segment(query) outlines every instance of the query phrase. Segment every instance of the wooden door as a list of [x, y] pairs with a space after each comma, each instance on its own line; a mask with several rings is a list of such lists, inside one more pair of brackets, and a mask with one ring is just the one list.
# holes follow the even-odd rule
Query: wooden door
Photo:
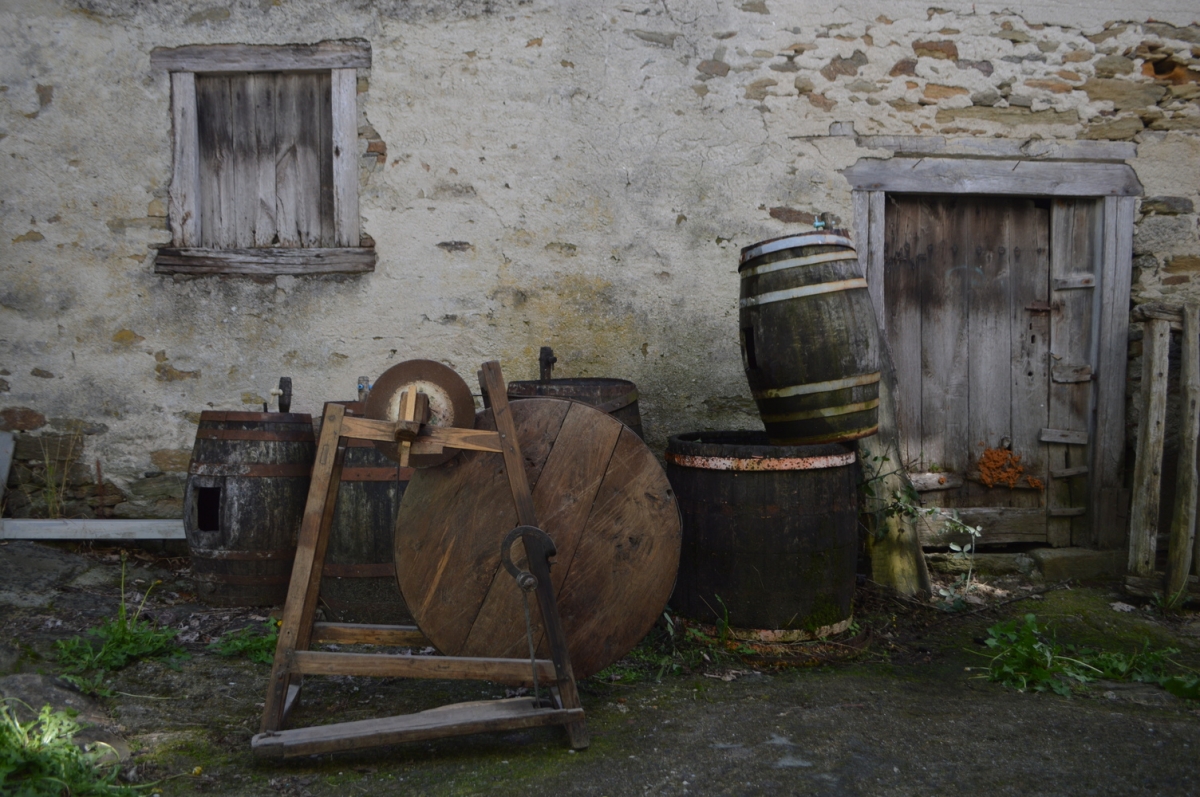
[[1041, 200], [1007, 197], [907, 195], [886, 198], [884, 266], [885, 325], [897, 376], [897, 419], [901, 458], [927, 505], [956, 508], [967, 523], [984, 526], [983, 543], [1044, 542], [1063, 546], [1086, 535], [1088, 439], [1093, 397], [1091, 377], [1096, 354], [1093, 305], [1100, 254], [1100, 212], [1096, 200]]

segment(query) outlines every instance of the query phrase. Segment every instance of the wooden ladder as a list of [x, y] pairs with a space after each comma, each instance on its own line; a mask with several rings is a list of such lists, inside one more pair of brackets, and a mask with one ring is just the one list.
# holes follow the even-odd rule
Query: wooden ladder
[[[538, 526], [499, 362], [485, 362], [479, 375], [496, 421], [497, 432], [434, 426], [415, 422], [415, 395], [402, 399], [403, 418], [396, 422], [347, 417], [343, 405], [326, 403], [318, 448], [265, 702], [260, 732], [250, 741], [254, 753], [269, 757], [299, 756], [475, 733], [562, 724], [574, 750], [588, 747], [588, 736], [549, 572], [553, 546]], [[403, 454], [419, 444], [501, 453], [520, 524], [520, 536], [526, 547], [529, 572], [537, 581], [536, 594], [552, 659], [516, 659], [312, 651], [313, 643], [366, 644], [402, 646], [426, 645], [428, 641], [417, 627], [315, 622], [314, 616], [348, 439], [400, 442]], [[413, 714], [284, 730], [284, 726], [299, 697], [304, 674], [480, 680], [517, 684], [530, 683], [535, 672], [538, 682], [550, 684], [550, 706], [525, 697], [448, 705]]]
[[[1133, 318], [1143, 322], [1142, 354], [1141, 413], [1137, 436], [1130, 521], [1128, 572], [1125, 579], [1126, 591], [1143, 596], [1162, 595], [1169, 606], [1178, 605], [1186, 593], [1200, 594], [1200, 587], [1195, 576], [1188, 577], [1195, 557], [1195, 568], [1200, 573], [1200, 549], [1194, 545], [1200, 484], [1200, 472], [1197, 467], [1198, 441], [1200, 437], [1200, 306], [1173, 307], [1151, 303], [1137, 307]], [[1175, 501], [1171, 523], [1166, 574], [1156, 572], [1156, 553], [1161, 490], [1161, 469], [1165, 437], [1170, 338], [1172, 330], [1182, 331], [1180, 387], [1181, 399], [1181, 419]]]

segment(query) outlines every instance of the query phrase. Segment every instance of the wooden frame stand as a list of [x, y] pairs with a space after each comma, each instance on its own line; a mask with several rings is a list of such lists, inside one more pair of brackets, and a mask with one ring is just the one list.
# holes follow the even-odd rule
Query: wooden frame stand
[[[549, 558], [555, 554], [552, 542], [538, 528], [499, 362], [484, 363], [480, 376], [496, 420], [497, 432], [431, 426], [415, 420], [420, 402], [410, 395], [400, 402], [404, 419], [394, 422], [347, 417], [343, 405], [327, 404], [267, 693], [260, 733], [252, 738], [252, 751], [267, 758], [308, 755], [490, 731], [562, 724], [574, 749], [587, 748], [588, 735], [549, 574]], [[314, 622], [321, 577], [348, 438], [401, 443], [402, 456], [446, 447], [501, 453], [521, 526], [514, 533], [525, 542], [529, 570], [525, 588], [534, 588], [551, 650], [551, 659], [514, 659], [331, 652], [310, 650], [312, 644], [321, 642], [407, 646], [428, 644], [417, 627]], [[481, 680], [518, 684], [531, 682], [536, 672], [537, 682], [549, 684], [549, 706], [527, 697], [449, 705], [413, 714], [284, 730], [286, 720], [299, 695], [305, 674]]]

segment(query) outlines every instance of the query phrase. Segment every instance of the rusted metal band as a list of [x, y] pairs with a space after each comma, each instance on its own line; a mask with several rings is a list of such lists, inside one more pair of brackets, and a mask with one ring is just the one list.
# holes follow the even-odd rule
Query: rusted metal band
[[766, 423], [780, 423], [838, 416], [860, 412], [877, 408], [880, 400], [876, 398], [867, 401], [834, 407], [829, 407], [783, 414], [761, 414], [762, 420]]
[[308, 478], [311, 474], [312, 464], [300, 463], [232, 463], [192, 462], [189, 466], [188, 474], [194, 476], [265, 478]]
[[853, 244], [851, 240], [843, 236], [826, 233], [808, 233], [765, 241], [742, 250], [740, 261], [742, 264], [761, 256], [782, 250], [810, 246], [823, 246], [828, 245], [849, 247], [853, 250]]
[[400, 468], [396, 466], [390, 467], [343, 467], [341, 481], [346, 482], [386, 482], [407, 481], [412, 478], [413, 468]]
[[824, 263], [850, 260], [857, 261], [859, 256], [853, 249], [822, 253], [814, 255], [784, 260], [749, 268], [741, 272], [741, 277], [745, 279], [751, 277], [792, 268], [802, 267]]
[[840, 379], [817, 382], [778, 388], [772, 388], [752, 392], [755, 399], [761, 399], [782, 398], [828, 392], [877, 383], [880, 379], [880, 371], [847, 377]]
[[635, 389], [623, 395], [598, 405], [592, 405], [597, 409], [606, 413], [611, 413], [630, 405], [639, 399], [639, 392]]
[[343, 564], [327, 562], [322, 567], [322, 575], [337, 578], [395, 578], [396, 574], [394, 563], [375, 563]]
[[289, 560], [295, 558], [296, 548], [255, 550], [228, 550], [204, 549], [189, 547], [189, 553], [191, 557], [196, 559], [217, 560], [251, 561], [270, 560]]
[[278, 431], [223, 429], [199, 429], [196, 434], [196, 439], [218, 440], [270, 441], [275, 442], [315, 442], [315, 437], [311, 430], [294, 432]]
[[795, 299], [808, 297], [847, 290], [864, 289], [868, 287], [866, 279], [860, 277], [846, 280], [813, 284], [785, 290], [770, 292], [740, 299], [740, 308], [746, 308]]
[[218, 573], [197, 573], [193, 572], [192, 579], [199, 582], [227, 584], [238, 586], [270, 586], [290, 583], [290, 573], [276, 574], [253, 575]]
[[852, 451], [840, 454], [808, 457], [776, 458], [760, 457], [741, 458], [737, 457], [709, 457], [683, 454], [669, 451], [665, 455], [668, 462], [679, 466], [706, 470], [729, 471], [790, 471], [813, 470], [841, 467], [853, 464], [856, 459], [856, 453]]

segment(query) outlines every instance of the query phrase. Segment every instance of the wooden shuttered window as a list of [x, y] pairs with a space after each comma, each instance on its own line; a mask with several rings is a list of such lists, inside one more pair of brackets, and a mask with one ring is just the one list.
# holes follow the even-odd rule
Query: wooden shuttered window
[[316, 45], [266, 46], [218, 45], [155, 50], [151, 63], [171, 69], [174, 140], [174, 172], [171, 191], [172, 246], [159, 250], [155, 268], [158, 273], [270, 275], [277, 274], [359, 273], [374, 270], [374, 249], [362, 244], [358, 210], [357, 67], [369, 65], [370, 47], [364, 42], [326, 42]]

